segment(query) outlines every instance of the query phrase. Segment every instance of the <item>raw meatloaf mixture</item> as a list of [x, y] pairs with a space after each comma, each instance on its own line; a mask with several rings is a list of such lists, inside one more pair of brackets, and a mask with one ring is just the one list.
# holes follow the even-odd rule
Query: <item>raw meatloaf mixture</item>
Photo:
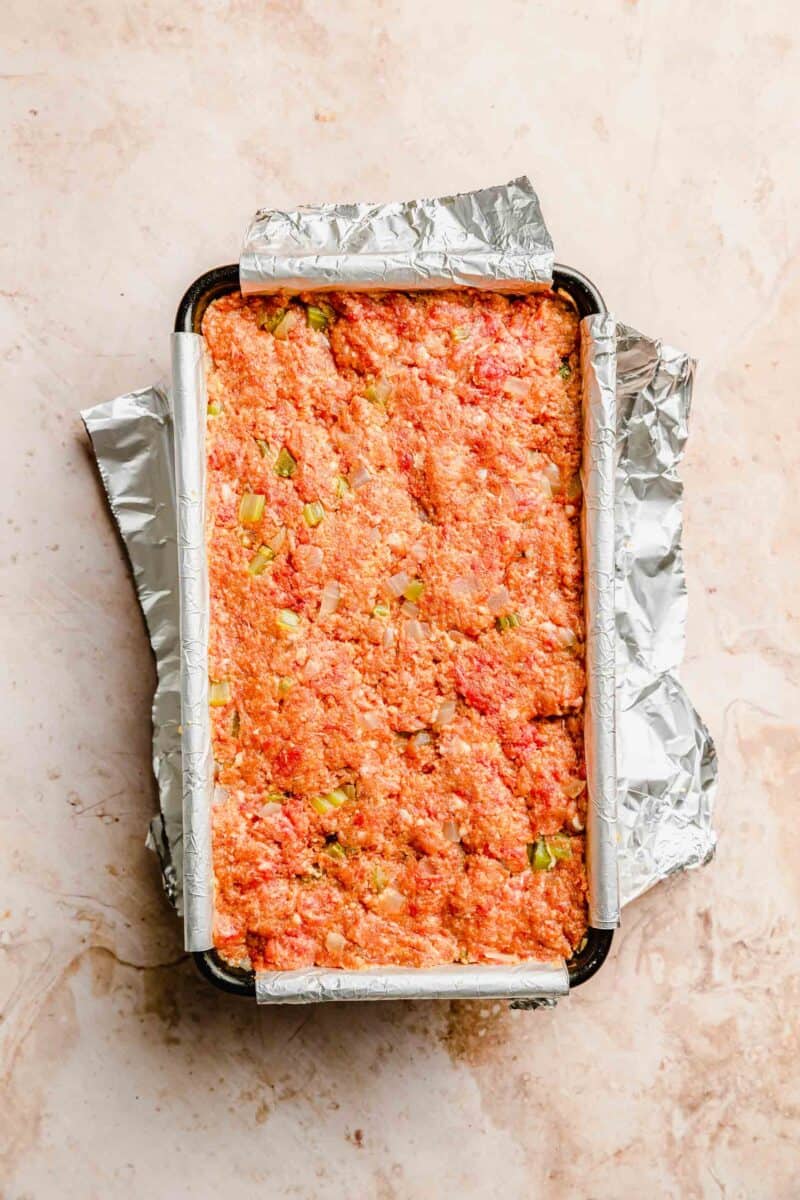
[[259, 969], [502, 962], [570, 956], [585, 934], [583, 702], [584, 638], [579, 520], [581, 420], [578, 316], [569, 301], [551, 292], [516, 298], [470, 291], [384, 295], [343, 293], [246, 299], [235, 293], [213, 302], [203, 318], [208, 382], [208, 548], [211, 592], [210, 697], [217, 784], [213, 815], [216, 946], [227, 961]]

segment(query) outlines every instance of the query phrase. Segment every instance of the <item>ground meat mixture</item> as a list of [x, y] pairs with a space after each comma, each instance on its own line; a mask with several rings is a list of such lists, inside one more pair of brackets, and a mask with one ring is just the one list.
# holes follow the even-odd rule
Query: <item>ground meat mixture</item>
[[209, 675], [217, 786], [214, 807], [215, 945], [227, 961], [260, 969], [504, 962], [570, 956], [586, 932], [584, 829], [586, 793], [582, 738], [584, 635], [579, 521], [581, 421], [578, 316], [568, 299], [546, 292], [522, 298], [465, 291], [217, 299], [204, 315], [208, 389], [208, 546], [211, 604]]

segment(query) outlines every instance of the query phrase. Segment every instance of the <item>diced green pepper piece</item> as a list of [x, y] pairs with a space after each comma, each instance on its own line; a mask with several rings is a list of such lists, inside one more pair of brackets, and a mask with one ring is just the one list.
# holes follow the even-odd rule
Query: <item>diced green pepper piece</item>
[[566, 381], [571, 377], [572, 371], [568, 358], [562, 358], [561, 365], [559, 366], [558, 373], [563, 380]]

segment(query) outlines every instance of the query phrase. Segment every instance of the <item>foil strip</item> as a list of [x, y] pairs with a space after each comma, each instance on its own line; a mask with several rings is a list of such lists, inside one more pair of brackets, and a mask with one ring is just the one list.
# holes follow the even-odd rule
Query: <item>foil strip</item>
[[153, 743], [153, 769], [158, 789], [160, 813], [150, 821], [146, 844], [158, 854], [166, 894], [181, 915], [183, 909], [182, 814], [182, 787], [180, 729], [180, 660], [177, 609], [178, 589], [172, 420], [170, 401], [164, 388], [157, 385], [122, 395], [80, 414], [90, 439], [109, 506], [126, 549], [156, 663], [157, 682], [152, 705]]
[[357, 970], [339, 970], [316, 968], [287, 971], [260, 972], [256, 974], [256, 998], [258, 1004], [298, 1004], [337, 1001], [423, 999], [505, 999], [512, 997], [524, 1003], [544, 999], [553, 999], [569, 994], [569, 978], [566, 966], [562, 963], [523, 963], [506, 966], [484, 965], [473, 968], [462, 966], [427, 968], [388, 968]]
[[585, 750], [589, 804], [587, 816], [587, 865], [589, 921], [594, 928], [612, 929], [618, 926], [620, 908], [616, 824], [617, 790], [615, 734], [615, 602], [614, 557], [615, 552], [614, 481], [616, 425], [616, 322], [610, 315], [602, 314], [584, 318], [581, 329], [584, 430], [581, 474], [584, 497], [582, 516], [586, 625], [586, 667]]
[[205, 521], [206, 462], [205, 445], [207, 402], [202, 338], [192, 333], [173, 333], [172, 357], [180, 630], [183, 805], [184, 940], [187, 951], [202, 951], [212, 947], [213, 887], [210, 808], [213, 789], [213, 765], [208, 698], [207, 654], [209, 625], [209, 591], [206, 554]]
[[445, 197], [384, 204], [320, 204], [289, 212], [259, 210], [247, 230], [240, 258], [240, 282], [243, 293], [283, 290], [297, 292], [346, 287], [351, 290], [391, 288], [436, 289], [458, 286], [477, 286], [483, 289], [523, 291], [551, 283], [554, 258], [552, 241], [545, 225], [537, 195], [526, 176], [504, 185]]
[[676, 674], [684, 655], [687, 596], [682, 550], [682, 485], [677, 472], [687, 439], [695, 364], [688, 355], [626, 326], [619, 326], [617, 344], [616, 587], [616, 648], [618, 692], [618, 829], [622, 902], [629, 902], [677, 870], [702, 866], [713, 856], [716, 840], [711, 824], [718, 770], [715, 748], [709, 732], [691, 704]]

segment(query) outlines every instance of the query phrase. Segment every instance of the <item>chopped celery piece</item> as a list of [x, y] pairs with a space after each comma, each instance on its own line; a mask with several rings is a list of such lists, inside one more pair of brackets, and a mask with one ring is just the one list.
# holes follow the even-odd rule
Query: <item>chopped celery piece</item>
[[385, 889], [389, 882], [387, 874], [382, 867], [379, 865], [374, 868], [372, 875], [372, 881], [376, 891], [379, 893]]
[[384, 408], [391, 394], [391, 385], [386, 379], [379, 379], [374, 382], [367, 385], [364, 389], [363, 393], [366, 399], [379, 407]]
[[208, 403], [207, 412], [209, 416], [217, 416], [221, 414], [222, 410], [222, 404], [217, 400], [213, 400]]
[[280, 697], [287, 695], [294, 685], [295, 681], [290, 677], [280, 677], [278, 681], [277, 690]]
[[341, 475], [336, 475], [334, 481], [334, 487], [336, 496], [340, 498], [346, 495], [351, 489], [349, 483], [345, 477]]
[[300, 618], [298, 614], [288, 609], [281, 609], [278, 611], [277, 622], [281, 628], [294, 631], [300, 626]]
[[391, 609], [388, 603], [384, 601], [380, 601], [373, 607], [371, 615], [377, 618], [388, 618], [391, 613]]
[[565, 835], [556, 835], [548, 838], [548, 846], [551, 853], [556, 860], [569, 860], [572, 856], [572, 851], [569, 837]]
[[248, 564], [248, 569], [249, 573], [255, 576], [261, 575], [271, 561], [276, 557], [275, 552], [270, 546], [262, 545]]
[[290, 452], [286, 447], [282, 447], [278, 455], [274, 468], [275, 472], [279, 477], [286, 478], [290, 478], [294, 475], [297, 465], [296, 461]]
[[311, 798], [310, 802], [313, 808], [321, 815], [327, 815], [344, 805], [348, 800], [353, 798], [345, 787], [340, 787], [324, 795]]
[[265, 329], [270, 332], [274, 332], [276, 327], [286, 314], [287, 308], [283, 307], [271, 313], [264, 312], [257, 318], [257, 324], [261, 329]]
[[455, 326], [451, 332], [452, 339], [458, 343], [466, 341], [470, 336], [470, 332], [465, 326]]
[[209, 705], [216, 707], [226, 706], [230, 701], [232, 697], [230, 685], [228, 681], [211, 681], [209, 685]]
[[239, 508], [239, 521], [243, 524], [255, 525], [260, 521], [263, 515], [265, 506], [265, 495], [245, 492], [242, 497]]
[[420, 579], [414, 579], [406, 586], [403, 592], [405, 599], [412, 603], [418, 602], [421, 597], [426, 585]]
[[535, 871], [550, 870], [555, 866], [556, 858], [550, 849], [546, 838], [540, 838], [534, 843], [529, 844], [527, 849], [529, 861], [532, 869]]
[[323, 331], [327, 329], [329, 322], [329, 317], [326, 311], [321, 307], [314, 305], [309, 305], [307, 309], [307, 322], [310, 328], [319, 331]]
[[320, 524], [324, 517], [325, 511], [321, 503], [317, 501], [303, 505], [303, 516], [306, 523], [310, 528], [314, 528]]
[[260, 453], [263, 458], [269, 457], [271, 453], [271, 448], [267, 440], [256, 437], [255, 441]]
[[271, 791], [266, 794], [266, 802], [273, 803], [282, 804], [286, 798], [284, 794], [279, 792]]
[[572, 371], [568, 359], [563, 358], [559, 367], [558, 372], [563, 381], [567, 381], [571, 377]]
[[501, 632], [510, 629], [518, 627], [521, 623], [521, 619], [517, 613], [513, 613], [498, 617], [497, 616], [495, 624], [497, 629]]
[[343, 846], [337, 841], [331, 841], [325, 845], [324, 850], [329, 856], [338, 861], [346, 861], [346, 852]]

